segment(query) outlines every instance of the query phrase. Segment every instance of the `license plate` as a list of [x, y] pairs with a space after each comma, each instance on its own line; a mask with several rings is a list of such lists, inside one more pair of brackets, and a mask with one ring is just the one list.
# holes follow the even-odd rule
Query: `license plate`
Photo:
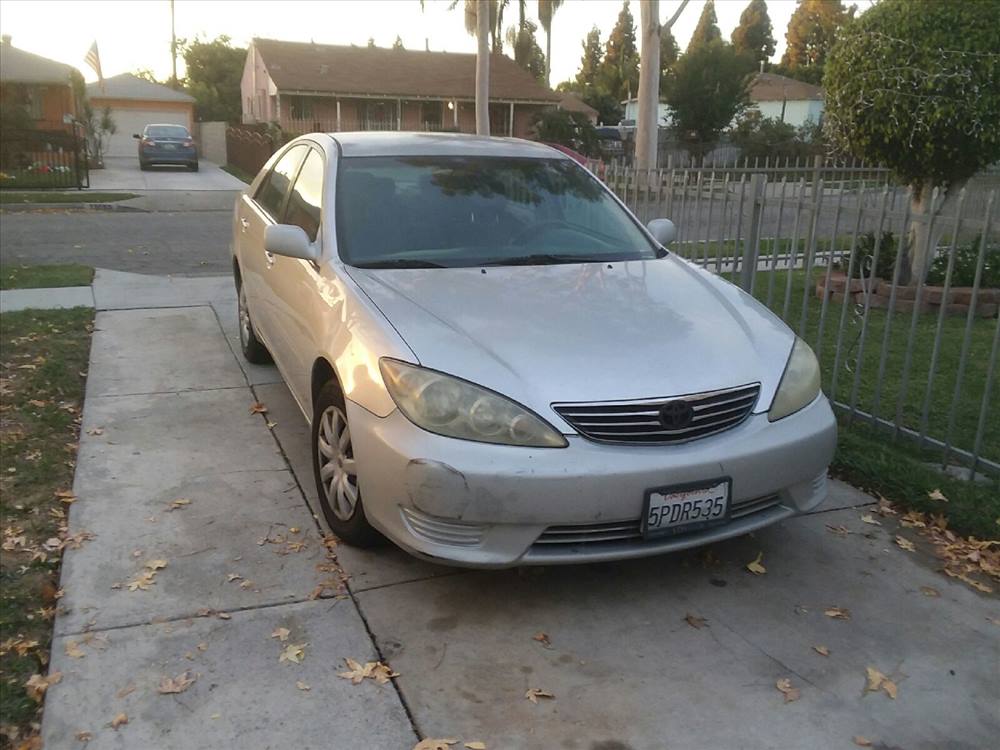
[[176, 147], [177, 148], [175, 144], [167, 143], [168, 144], [164, 144], [164, 149], [167, 150], [176, 150]]
[[691, 531], [725, 521], [728, 516], [731, 491], [731, 478], [723, 478], [694, 484], [656, 488], [647, 491], [642, 527], [643, 535], [647, 537]]

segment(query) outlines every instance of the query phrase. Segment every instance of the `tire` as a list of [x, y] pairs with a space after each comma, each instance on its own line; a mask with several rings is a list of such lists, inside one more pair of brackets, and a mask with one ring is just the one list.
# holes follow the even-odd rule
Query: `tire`
[[143, 171], [148, 171], [149, 167], [149, 165], [145, 162], [140, 161], [140, 170]]
[[[339, 384], [332, 378], [322, 386], [315, 400], [311, 439], [314, 473], [320, 506], [329, 527], [338, 538], [353, 546], [365, 548], [379, 544], [383, 538], [368, 522], [363, 505], [343, 396]], [[346, 430], [346, 446], [339, 448], [338, 443]], [[334, 487], [334, 497], [330, 497], [330, 487]]]
[[188, 165], [189, 170], [193, 172], [198, 172], [199, 170], [199, 162], [195, 162]]
[[244, 358], [252, 364], [269, 364], [273, 361], [270, 353], [266, 347], [257, 337], [250, 314], [243, 284], [237, 281], [238, 303], [238, 325], [241, 348]]

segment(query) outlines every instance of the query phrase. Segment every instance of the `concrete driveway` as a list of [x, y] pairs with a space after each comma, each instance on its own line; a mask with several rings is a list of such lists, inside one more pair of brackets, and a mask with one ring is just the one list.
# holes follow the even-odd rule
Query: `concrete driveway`
[[148, 190], [223, 191], [238, 191], [246, 187], [244, 183], [221, 169], [217, 164], [201, 159], [199, 172], [191, 172], [184, 167], [155, 166], [144, 172], [139, 169], [138, 157], [106, 157], [104, 169], [90, 171], [90, 189], [97, 191], [143, 191]]
[[[69, 529], [97, 535], [64, 557], [65, 613], [57, 618], [51, 668], [64, 674], [48, 691], [43, 731], [46, 748], [76, 748], [75, 732], [93, 732], [88, 749], [249, 747], [410, 749], [421, 736], [483, 742], [489, 750], [823, 749], [856, 747], [853, 737], [864, 737], [881, 749], [992, 748], [1000, 731], [1000, 603], [938, 573], [935, 558], [893, 545], [894, 527], [863, 524], [859, 514], [873, 499], [837, 481], [822, 510], [707, 550], [616, 564], [487, 572], [455, 569], [417, 561], [390, 546], [368, 552], [337, 545], [332, 556], [322, 547], [305, 422], [273, 367], [248, 366], [237, 357], [235, 303], [227, 280], [164, 280], [100, 273], [94, 292], [100, 307], [133, 308], [98, 313]], [[338, 678], [345, 658], [387, 661], [400, 676], [387, 685]], [[867, 666], [878, 669], [898, 683], [898, 697], [864, 691]], [[181, 693], [163, 692], [161, 679], [186, 673], [196, 681]], [[788, 703], [775, 683], [786, 678], [801, 694]], [[301, 663], [279, 658], [289, 644], [303, 646]], [[760, 554], [768, 572], [753, 576], [744, 566]], [[151, 586], [128, 590], [145, 572], [156, 572]], [[526, 700], [530, 689], [546, 690], [555, 697]], [[845, 608], [848, 620], [825, 615], [830, 607]], [[266, 415], [250, 414], [255, 401], [266, 404]], [[123, 713], [129, 723], [110, 726]]]

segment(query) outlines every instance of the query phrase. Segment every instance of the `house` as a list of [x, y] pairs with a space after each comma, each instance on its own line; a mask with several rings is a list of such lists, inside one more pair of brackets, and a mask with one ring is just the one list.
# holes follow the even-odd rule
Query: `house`
[[[475, 54], [468, 54], [291, 42], [254, 38], [249, 47], [241, 83], [243, 123], [277, 123], [288, 132], [371, 130], [452, 131], [475, 132]], [[561, 97], [547, 88], [509, 58], [493, 54], [490, 63], [490, 123], [492, 135], [529, 136], [534, 115], [545, 106], [558, 106]]]
[[77, 110], [70, 75], [76, 71], [73, 67], [12, 47], [10, 35], [4, 35], [0, 41], [0, 99], [5, 105], [11, 102], [22, 105], [34, 123], [35, 129], [73, 133], [73, 123]]
[[596, 126], [599, 114], [598, 111], [589, 105], [576, 95], [570, 92], [560, 93], [559, 108], [571, 112], [578, 112], [584, 114], [591, 123]]
[[749, 95], [753, 107], [758, 110], [763, 118], [772, 118], [789, 124], [797, 128], [809, 122], [817, 124], [821, 121], [824, 105], [824, 96], [822, 88], [808, 83], [776, 74], [760, 72], [755, 75], [749, 87]]
[[[627, 127], [634, 127], [638, 119], [638, 98], [631, 98], [621, 102], [624, 110], [624, 116], [621, 124]], [[673, 121], [671, 108], [664, 102], [658, 102], [657, 120], [659, 127], [669, 127]]]
[[88, 98], [95, 111], [100, 112], [106, 107], [111, 107], [111, 116], [117, 128], [116, 133], [111, 135], [104, 155], [111, 156], [137, 156], [137, 146], [132, 134], [140, 133], [147, 124], [180, 124], [192, 131], [194, 123], [194, 98], [184, 92], [125, 73], [86, 85]]

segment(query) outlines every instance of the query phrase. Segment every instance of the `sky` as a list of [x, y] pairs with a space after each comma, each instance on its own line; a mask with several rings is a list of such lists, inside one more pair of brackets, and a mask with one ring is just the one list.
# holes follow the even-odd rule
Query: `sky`
[[[175, 0], [176, 33], [179, 38], [212, 38], [226, 33], [236, 45], [244, 46], [255, 36], [292, 41], [365, 45], [371, 36], [378, 46], [390, 46], [398, 33], [407, 49], [429, 48], [436, 51], [475, 52], [475, 39], [466, 34], [461, 8], [449, 12], [449, 0], [427, 0], [423, 13], [418, 0]], [[169, 0], [0, 0], [0, 33], [11, 35], [14, 46], [79, 68], [89, 82], [97, 76], [82, 60], [93, 41], [97, 40], [104, 77], [148, 68], [162, 81], [171, 75]], [[622, 0], [566, 0], [553, 19], [552, 84], [574, 77], [580, 62], [582, 41], [593, 24], [599, 28], [604, 43], [621, 10]], [[785, 48], [784, 31], [796, 4], [795, 0], [767, 0], [777, 42], [776, 61]], [[728, 40], [748, 0], [715, 0], [719, 27]], [[682, 51], [693, 32], [705, 2], [692, 0], [673, 29]], [[660, 0], [661, 19], [666, 21], [679, 5], [681, 0]], [[511, 2], [504, 15], [504, 27], [517, 23], [517, 2]], [[537, 1], [528, 0], [528, 16], [537, 22]], [[638, 1], [630, 3], [636, 24], [639, 20]], [[539, 45], [545, 49], [544, 33], [539, 31]], [[183, 76], [183, 61], [179, 60], [178, 74]]]

